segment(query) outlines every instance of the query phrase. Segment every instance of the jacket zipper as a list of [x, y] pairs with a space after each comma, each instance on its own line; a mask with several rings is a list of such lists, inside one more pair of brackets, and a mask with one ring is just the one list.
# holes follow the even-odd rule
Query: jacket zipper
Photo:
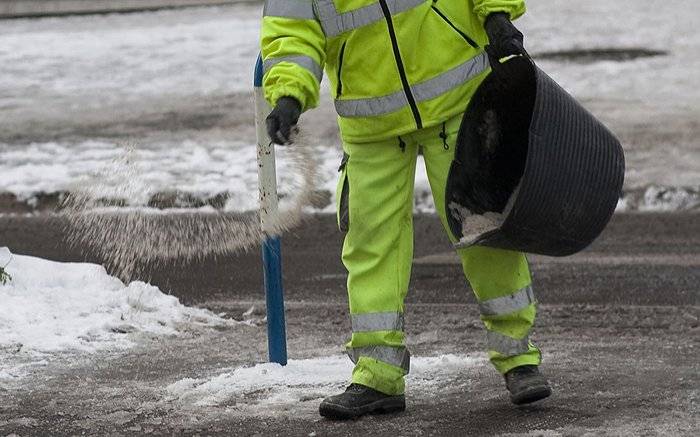
[[431, 8], [450, 26], [471, 46], [474, 48], [479, 48], [478, 44], [471, 38], [466, 34], [455, 26], [435, 5], [432, 5]]
[[409, 84], [401, 57], [396, 36], [390, 11], [385, 0], [379, 0], [381, 8], [388, 26], [388, 30], [392, 45], [394, 55], [402, 85], [410, 107], [417, 127], [417, 129], [422, 129], [422, 122], [417, 105]]
[[337, 87], [336, 94], [338, 99], [341, 96], [342, 92], [342, 82], [341, 75], [342, 67], [344, 56], [344, 52], [346, 47], [347, 41], [344, 41], [341, 47], [339, 58], [337, 74]]

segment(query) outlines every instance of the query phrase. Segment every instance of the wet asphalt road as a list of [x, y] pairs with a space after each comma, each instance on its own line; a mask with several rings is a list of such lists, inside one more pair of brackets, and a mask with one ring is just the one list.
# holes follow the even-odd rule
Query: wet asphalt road
[[[657, 214], [617, 214], [599, 239], [583, 253], [568, 258], [530, 257], [538, 299], [545, 304], [563, 303], [641, 305], [699, 305], [700, 294], [700, 213]], [[283, 274], [286, 297], [291, 300], [312, 301], [322, 298], [341, 302], [345, 300], [345, 271], [340, 260], [340, 251], [343, 236], [337, 229], [334, 217], [327, 215], [309, 216], [304, 225], [283, 236]], [[263, 298], [261, 257], [258, 248], [248, 252], [222, 257], [211, 257], [185, 264], [174, 262], [145, 267], [145, 274], [135, 279], [147, 280], [179, 298], [186, 304], [201, 304], [218, 299], [250, 300]], [[432, 215], [415, 216], [415, 261], [408, 301], [430, 303], [456, 303], [473, 301], [455, 258], [450, 255], [451, 247], [438, 220]], [[68, 246], [62, 237], [65, 224], [61, 218], [44, 216], [29, 217], [0, 217], [0, 245], [6, 245], [15, 253], [45, 257], [53, 260], [98, 262], [102, 261], [84, 248]]]
[[[617, 214], [601, 238], [582, 254], [562, 259], [531, 257], [537, 295], [541, 303], [533, 338], [544, 352], [543, 370], [556, 390], [551, 399], [527, 408], [510, 406], [500, 377], [488, 366], [479, 367], [456, 382], [427, 392], [408, 388], [408, 412], [398, 416], [379, 416], [346, 423], [327, 422], [315, 413], [323, 392], [284, 408], [257, 407], [253, 400], [236, 399], [223, 406], [197, 406], [168, 400], [163, 387], [186, 377], [198, 378], [221, 374], [221, 369], [266, 361], [264, 325], [190, 334], [182, 338], [147, 340], [125, 354], [57, 358], [54, 364], [11, 386], [0, 388], [0, 434], [39, 435], [388, 435], [694, 435], [700, 425], [698, 402], [700, 391], [700, 214]], [[284, 271], [290, 356], [297, 359], [338, 354], [350, 328], [345, 300], [343, 267], [339, 261], [340, 236], [330, 216], [317, 216], [284, 238]], [[407, 308], [407, 339], [414, 356], [481, 351], [484, 335], [472, 299], [437, 220], [430, 215], [416, 217], [416, 257]], [[150, 271], [151, 281], [188, 303], [227, 313], [237, 318], [252, 305], [262, 306], [260, 255], [254, 252], [183, 265], [162, 265]], [[70, 261], [100, 261], [79, 248], [67, 248], [61, 240], [61, 222], [47, 217], [1, 217], [0, 244], [9, 246], [14, 252]]]

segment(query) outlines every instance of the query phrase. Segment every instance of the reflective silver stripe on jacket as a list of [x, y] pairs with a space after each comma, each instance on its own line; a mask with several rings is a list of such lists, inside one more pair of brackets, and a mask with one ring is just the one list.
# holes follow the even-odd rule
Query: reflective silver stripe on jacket
[[[487, 53], [481, 53], [456, 67], [433, 78], [411, 86], [416, 102], [426, 101], [437, 97], [462, 85], [485, 71], [489, 66]], [[335, 100], [335, 107], [338, 114], [343, 117], [363, 117], [383, 115], [396, 111], [408, 105], [407, 99], [403, 89], [388, 95], [363, 99]]]
[[410, 371], [410, 352], [404, 347], [376, 346], [365, 346], [367, 347], [353, 348], [348, 348], [347, 352], [352, 362], [356, 364], [360, 357], [364, 356], [372, 358], [401, 368], [407, 373]]
[[269, 58], [264, 61], [263, 66], [265, 73], [266, 73], [274, 66], [282, 62], [288, 62], [296, 64], [310, 71], [316, 78], [320, 82], [321, 82], [323, 71], [320, 65], [311, 57], [304, 55], [295, 55], [291, 56], [287, 56], [275, 58]]
[[352, 327], [352, 332], [390, 331], [403, 331], [404, 325], [404, 318], [403, 314], [394, 312], [378, 312], [376, 313], [357, 314], [351, 315]]
[[464, 63], [431, 79], [412, 86], [411, 88], [416, 101], [420, 102], [432, 99], [460, 86], [485, 71], [489, 67], [488, 56], [483, 52]]
[[313, 0], [266, 0], [264, 5], [263, 16], [271, 16], [295, 19], [316, 19], [313, 9]]
[[363, 99], [335, 100], [335, 107], [338, 114], [343, 117], [364, 117], [389, 113], [400, 109], [408, 105], [408, 101], [403, 89], [394, 93], [387, 95], [378, 97]]
[[[343, 13], [338, 13], [332, 0], [316, 0], [316, 13], [326, 36], [331, 37], [377, 22], [385, 18], [379, 2], [374, 3], [354, 10]], [[403, 12], [425, 3], [426, 0], [386, 0], [387, 6], [392, 16], [401, 12]]]
[[496, 315], [502, 315], [512, 313], [526, 308], [531, 304], [536, 302], [535, 295], [530, 285], [524, 288], [511, 295], [487, 300], [479, 303], [480, 314], [489, 316]]
[[486, 338], [488, 350], [495, 351], [507, 357], [519, 355], [529, 351], [529, 340], [528, 336], [521, 339], [514, 339], [508, 336], [492, 331], [487, 331], [487, 338]]

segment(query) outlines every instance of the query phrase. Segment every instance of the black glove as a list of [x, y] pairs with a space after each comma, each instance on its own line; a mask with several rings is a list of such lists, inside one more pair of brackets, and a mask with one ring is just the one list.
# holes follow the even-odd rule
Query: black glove
[[527, 55], [523, 45], [523, 35], [511, 22], [507, 13], [499, 12], [489, 14], [485, 22], [485, 29], [490, 43], [485, 47], [493, 67], [500, 59], [515, 55]]
[[301, 105], [297, 99], [286, 96], [278, 99], [275, 107], [266, 119], [266, 125], [268, 134], [272, 141], [277, 144], [287, 144], [291, 142], [291, 135], [292, 129], [296, 127], [297, 122], [301, 113]]

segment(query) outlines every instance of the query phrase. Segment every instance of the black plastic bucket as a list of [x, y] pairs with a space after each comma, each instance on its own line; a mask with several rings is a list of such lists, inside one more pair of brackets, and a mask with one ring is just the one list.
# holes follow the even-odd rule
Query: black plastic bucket
[[602, 231], [612, 216], [621, 193], [624, 175], [624, 155], [620, 143], [608, 129], [540, 69], [527, 56], [508, 60], [508, 77], [506, 81], [492, 74], [484, 80], [470, 102], [464, 115], [446, 188], [446, 207], [449, 226], [457, 238], [462, 237], [462, 221], [453, 211], [456, 204], [474, 214], [482, 214], [489, 211], [503, 214], [503, 220], [498, 227], [457, 245], [463, 247], [475, 244], [553, 256], [570, 255], [588, 246]]

